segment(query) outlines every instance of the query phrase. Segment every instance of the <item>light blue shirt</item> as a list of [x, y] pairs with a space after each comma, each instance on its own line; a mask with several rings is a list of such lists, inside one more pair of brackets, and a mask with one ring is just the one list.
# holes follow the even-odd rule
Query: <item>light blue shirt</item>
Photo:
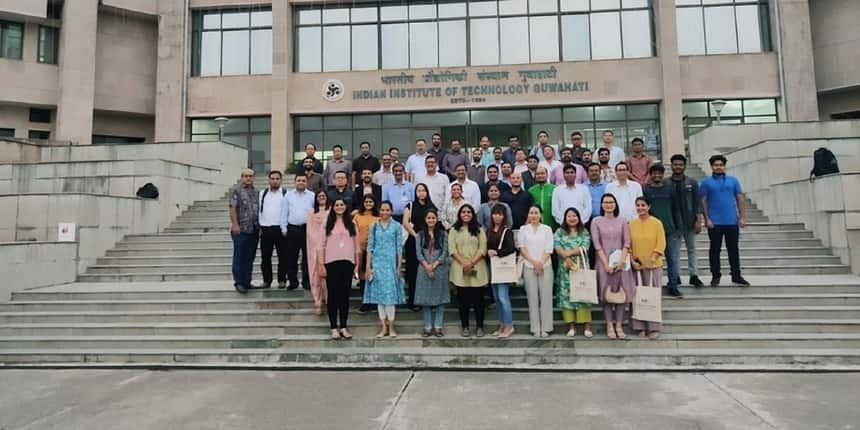
[[392, 211], [394, 215], [402, 215], [406, 205], [412, 202], [414, 198], [414, 187], [412, 183], [405, 181], [399, 183], [395, 182], [384, 186], [382, 193], [382, 201], [390, 201], [392, 205]]
[[416, 153], [409, 156], [405, 165], [405, 170], [409, 173], [415, 175], [422, 175], [426, 174], [426, 168], [425, 163], [426, 159], [429, 154], [426, 151], [424, 154], [420, 154]]
[[286, 233], [289, 225], [305, 225], [307, 221], [308, 212], [313, 208], [314, 202], [314, 192], [307, 190], [300, 192], [293, 190], [288, 191], [284, 196], [280, 220], [280, 225], [282, 233]]
[[602, 207], [601, 199], [606, 189], [606, 183], [601, 180], [598, 184], [594, 184], [589, 180], [582, 184], [587, 187], [591, 195], [592, 208], [592, 212], [591, 214], [592, 218], [600, 216], [600, 211]]
[[490, 165], [495, 164], [495, 158], [493, 152], [494, 148], [493, 147], [489, 147], [487, 151], [482, 152], [481, 164], [484, 168], [488, 167]]

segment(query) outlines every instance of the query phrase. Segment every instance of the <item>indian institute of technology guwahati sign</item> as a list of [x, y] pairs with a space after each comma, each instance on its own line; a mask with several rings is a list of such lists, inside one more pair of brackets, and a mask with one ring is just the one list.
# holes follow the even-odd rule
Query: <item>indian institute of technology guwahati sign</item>
[[333, 102], [341, 100], [347, 94], [354, 100], [405, 99], [447, 99], [450, 104], [487, 102], [487, 97], [514, 97], [535, 94], [575, 93], [589, 91], [589, 81], [558, 80], [558, 70], [553, 65], [546, 69], [530, 69], [475, 72], [473, 77], [467, 70], [454, 71], [448, 70], [439, 71], [431, 70], [419, 76], [401, 71], [399, 74], [380, 76], [382, 87], [350, 89], [344, 88], [343, 83], [337, 80], [327, 80], [323, 86], [323, 95], [326, 100]]

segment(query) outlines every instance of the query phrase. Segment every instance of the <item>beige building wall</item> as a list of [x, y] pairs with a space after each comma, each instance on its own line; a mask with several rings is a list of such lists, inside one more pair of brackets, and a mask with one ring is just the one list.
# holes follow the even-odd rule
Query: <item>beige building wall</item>
[[848, 112], [855, 112], [860, 111], [860, 87], [851, 89], [829, 93], [819, 94], [819, 101], [821, 120], [827, 120], [832, 119], [831, 115]]
[[94, 109], [101, 110], [152, 115], [155, 113], [156, 74], [157, 68], [158, 25], [155, 19], [142, 17], [132, 14], [101, 10], [98, 14], [97, 50], [95, 56], [95, 90]]
[[57, 65], [37, 63], [38, 39], [38, 24], [34, 23], [25, 24], [22, 59], [16, 60], [0, 58], [0, 99], [0, 103], [19, 103], [44, 106], [56, 106], [59, 99], [59, 69]]
[[[53, 136], [54, 127], [54, 123], [35, 123], [29, 121], [29, 107], [25, 106], [9, 105], [0, 105], [0, 128], [11, 128], [15, 129], [15, 137], [20, 138], [27, 138], [29, 130], [33, 130], [50, 131]], [[53, 113], [52, 117], [56, 116]]]
[[158, 25], [155, 105], [155, 140], [159, 142], [174, 142], [186, 140], [185, 123], [186, 77], [190, 60], [186, 28], [189, 24], [189, 13], [185, 0], [159, 0], [157, 5]]
[[2, 5], [2, 13], [7, 13], [13, 15], [17, 15], [36, 18], [45, 18], [47, 14], [47, 0], [3, 0]]
[[58, 103], [56, 133], [55, 139], [80, 144], [85, 144], [91, 141], [94, 105], [98, 16], [98, 2], [94, 0], [67, 0], [64, 4], [60, 38], [59, 65], [61, 72], [59, 78], [60, 97]]
[[812, 37], [814, 53], [816, 84], [819, 91], [828, 91], [845, 88], [860, 86], [860, 26], [860, 1], [854, 0], [810, 0], [810, 13], [812, 25]]
[[187, 115], [191, 117], [236, 116], [270, 115], [272, 108], [271, 88], [272, 80], [271, 75], [246, 75], [244, 76], [205, 77], [193, 77], [188, 79], [187, 94]]
[[782, 84], [781, 113], [787, 121], [813, 121], [819, 118], [814, 65], [809, 5], [809, 0], [774, 0], [772, 9], [774, 18], [775, 49], [780, 58]]

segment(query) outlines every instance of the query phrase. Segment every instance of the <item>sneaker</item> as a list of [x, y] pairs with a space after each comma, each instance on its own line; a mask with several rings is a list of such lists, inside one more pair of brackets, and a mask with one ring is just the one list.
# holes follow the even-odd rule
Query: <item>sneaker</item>
[[286, 282], [279, 282], [278, 285], [278, 289], [285, 289], [287, 286]]
[[683, 295], [677, 287], [668, 287], [667, 290], [667, 294], [672, 297], [679, 298], [683, 298]]
[[471, 334], [469, 328], [463, 328], [461, 335], [463, 338], [467, 338], [471, 337]]
[[369, 311], [370, 313], [371, 308], [370, 306], [366, 304], [361, 304], [356, 310], [357, 313], [362, 314], [367, 314]]
[[749, 287], [750, 283], [741, 276], [737, 276], [732, 278], [732, 283], [738, 286], [743, 287]]
[[712, 276], [710, 284], [711, 287], [717, 287], [719, 286], [721, 277], [719, 276]]
[[480, 338], [485, 336], [485, 334], [483, 330], [483, 328], [477, 328], [476, 331], [476, 337]]
[[435, 329], [435, 336], [438, 337], [444, 337], [444, 333], [443, 329], [439, 328]]
[[245, 294], [249, 291], [248, 290], [245, 286], [238, 283], [234, 283], [234, 287], [238, 293], [239, 292], [241, 294]]
[[431, 337], [432, 333], [430, 329], [424, 329], [422, 333], [422, 337], [424, 338], [428, 338]]
[[267, 289], [271, 288], [271, 282], [267, 283], [263, 282], [265, 283], [258, 284], [256, 285], [252, 283], [251, 284], [248, 288], [251, 289]]
[[699, 288], [704, 287], [704, 283], [700, 280], [698, 276], [691, 276], [689, 280], [689, 284], [694, 287]]

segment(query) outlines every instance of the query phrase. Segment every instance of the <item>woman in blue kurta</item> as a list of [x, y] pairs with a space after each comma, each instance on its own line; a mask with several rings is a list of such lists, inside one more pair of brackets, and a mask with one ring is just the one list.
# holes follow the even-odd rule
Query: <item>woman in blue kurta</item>
[[401, 224], [392, 219], [392, 206], [390, 202], [385, 201], [380, 204], [379, 213], [380, 219], [371, 226], [368, 239], [366, 276], [367, 282], [363, 298], [364, 304], [377, 304], [379, 316], [382, 327], [377, 337], [389, 336], [394, 337], [398, 336], [394, 328], [395, 312], [395, 305], [402, 304], [406, 302], [402, 284], [400, 279], [403, 236]]

